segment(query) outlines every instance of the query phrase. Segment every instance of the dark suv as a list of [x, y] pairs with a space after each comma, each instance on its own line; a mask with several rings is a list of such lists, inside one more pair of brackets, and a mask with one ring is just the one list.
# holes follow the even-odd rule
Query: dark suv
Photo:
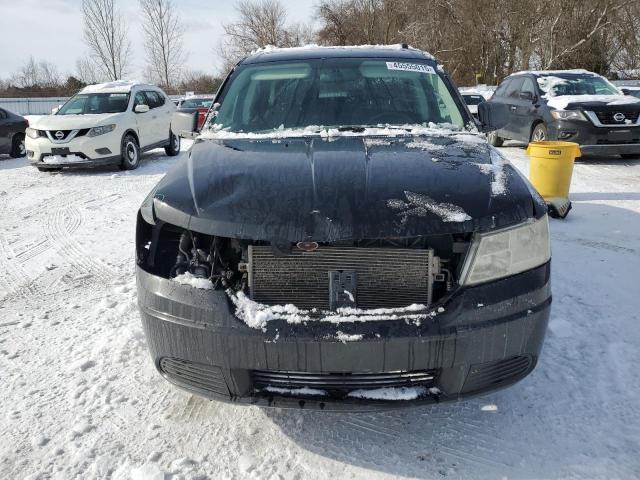
[[560, 71], [520, 72], [507, 77], [500, 85], [486, 106], [491, 125], [501, 127], [488, 135], [490, 143], [495, 146], [501, 146], [505, 138], [525, 142], [533, 141], [552, 140], [572, 141], [580, 144], [583, 154], [619, 154], [626, 158], [640, 155], [640, 99], [625, 95], [602, 76], [583, 70]]
[[[270, 49], [253, 54], [235, 67], [214, 99], [221, 106], [213, 112], [189, 152], [153, 189], [139, 211], [137, 227], [137, 287], [142, 320], [154, 365], [168, 381], [209, 398], [262, 405], [330, 409], [386, 407], [457, 399], [509, 385], [529, 374], [536, 364], [548, 322], [551, 301], [549, 234], [545, 204], [530, 184], [479, 134], [455, 86], [434, 58], [407, 46]], [[173, 118], [172, 128], [184, 132]]]

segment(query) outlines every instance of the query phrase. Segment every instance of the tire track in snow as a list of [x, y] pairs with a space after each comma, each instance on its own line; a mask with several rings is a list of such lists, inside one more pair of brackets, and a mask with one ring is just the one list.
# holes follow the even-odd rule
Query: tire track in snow
[[47, 217], [46, 224], [46, 234], [53, 248], [68, 262], [69, 266], [77, 272], [76, 280], [84, 280], [86, 276], [91, 276], [101, 281], [107, 282], [113, 279], [115, 275], [111, 268], [100, 261], [92, 258], [69, 232], [68, 228], [75, 232], [83, 220], [78, 209], [73, 206], [66, 206], [56, 209], [53, 214]]

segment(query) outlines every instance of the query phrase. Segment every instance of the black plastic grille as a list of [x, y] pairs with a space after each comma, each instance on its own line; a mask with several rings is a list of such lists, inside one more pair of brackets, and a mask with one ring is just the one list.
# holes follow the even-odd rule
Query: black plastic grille
[[633, 123], [637, 122], [640, 115], [640, 111], [622, 111], [609, 110], [605, 111], [594, 111], [594, 112], [598, 119], [602, 124], [609, 125], [618, 125], [625, 124], [625, 121], [620, 122], [615, 120], [614, 117], [617, 113], [621, 113], [625, 115], [625, 120], [629, 120]]
[[483, 389], [489, 387], [495, 387], [500, 384], [509, 382], [514, 380], [528, 372], [532, 364], [532, 359], [528, 356], [517, 356], [508, 359], [472, 365], [464, 385], [463, 391], [468, 392]]
[[[48, 131], [51, 137], [52, 138], [56, 140], [65, 140], [69, 135], [71, 131], [72, 130], [50, 130]], [[65, 135], [64, 136], [60, 138], [56, 137], [56, 133], [59, 131], [61, 132]]]
[[355, 271], [357, 276], [356, 305], [361, 308], [401, 307], [415, 303], [429, 305], [431, 298], [431, 269], [433, 250], [416, 248], [321, 247], [315, 251], [305, 252], [295, 249], [289, 254], [277, 257], [269, 246], [250, 246], [250, 288], [252, 299], [270, 305], [292, 304], [302, 308], [328, 309], [330, 305], [329, 298], [329, 271]]
[[352, 390], [365, 389], [373, 389], [389, 387], [401, 387], [422, 386], [428, 388], [434, 385], [439, 370], [402, 371], [373, 373], [314, 373], [287, 371], [277, 371], [253, 370], [252, 375], [254, 387], [259, 390], [271, 387], [290, 389], [297, 389], [306, 387], [315, 389], [324, 390], [332, 394], [345, 394]]
[[222, 373], [221, 369], [215, 366], [196, 363], [180, 359], [164, 357], [160, 361], [160, 369], [167, 378], [178, 385], [188, 389], [193, 389], [205, 393], [212, 393], [218, 395], [230, 396], [230, 394]]

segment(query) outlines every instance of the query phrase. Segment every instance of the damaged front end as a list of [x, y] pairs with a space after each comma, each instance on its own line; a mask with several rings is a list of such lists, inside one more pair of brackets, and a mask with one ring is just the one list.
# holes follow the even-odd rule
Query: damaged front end
[[510, 165], [492, 161], [493, 151], [485, 144], [469, 144], [445, 137], [416, 142], [415, 138], [371, 142], [361, 138], [319, 139], [290, 139], [283, 141], [197, 141], [189, 157], [168, 173], [143, 204], [138, 217], [137, 240], [138, 295], [145, 332], [156, 367], [170, 382], [209, 398], [266, 405], [338, 409], [386, 407], [455, 399], [508, 385], [526, 376], [534, 368], [545, 333], [550, 303], [548, 232], [544, 207]]

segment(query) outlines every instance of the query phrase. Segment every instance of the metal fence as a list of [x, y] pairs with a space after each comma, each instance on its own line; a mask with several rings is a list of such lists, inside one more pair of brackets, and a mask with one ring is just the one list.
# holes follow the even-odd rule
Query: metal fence
[[40, 98], [0, 98], [0, 107], [7, 110], [20, 115], [37, 115], [50, 114], [52, 109], [57, 107], [61, 104], [65, 103], [69, 97], [44, 97]]
[[[66, 102], [71, 97], [32, 97], [28, 98], [24, 98], [0, 98], [0, 107], [14, 113], [21, 115], [44, 115], [51, 114], [51, 110]], [[172, 100], [177, 100], [184, 97], [180, 95], [171, 95], [168, 97]]]

